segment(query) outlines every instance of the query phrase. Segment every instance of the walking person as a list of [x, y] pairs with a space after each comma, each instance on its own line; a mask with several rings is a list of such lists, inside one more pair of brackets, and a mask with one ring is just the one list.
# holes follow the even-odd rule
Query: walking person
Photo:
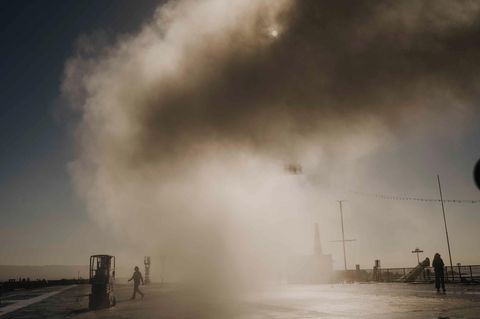
[[432, 264], [435, 274], [435, 286], [438, 294], [440, 291], [440, 286], [445, 294], [446, 289], [445, 288], [444, 267], [444, 263], [439, 253], [435, 253]]
[[144, 293], [140, 291], [139, 286], [141, 282], [142, 286], [144, 283], [143, 277], [140, 271], [138, 266], [135, 266], [133, 275], [132, 276], [128, 281], [130, 282], [132, 279], [134, 282], [134, 287], [133, 294], [131, 298], [131, 299], [135, 299], [136, 297], [136, 293], [138, 292], [141, 296], [142, 300], [144, 296]]

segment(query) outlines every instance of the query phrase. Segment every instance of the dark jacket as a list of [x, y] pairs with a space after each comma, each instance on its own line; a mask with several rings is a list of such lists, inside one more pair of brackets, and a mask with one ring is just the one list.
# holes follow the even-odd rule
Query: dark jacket
[[436, 272], [437, 271], [443, 271], [444, 267], [444, 263], [440, 256], [435, 256], [433, 260], [432, 265]]
[[139, 285], [141, 281], [142, 285], [143, 283], [143, 277], [141, 273], [139, 272], [141, 271], [135, 271], [129, 281], [133, 279], [135, 285]]

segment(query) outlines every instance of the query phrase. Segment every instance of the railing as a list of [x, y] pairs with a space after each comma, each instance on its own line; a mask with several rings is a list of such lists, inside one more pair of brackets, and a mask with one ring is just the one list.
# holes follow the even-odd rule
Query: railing
[[[480, 265], [463, 265], [451, 267], [446, 265], [444, 272], [446, 282], [450, 282], [473, 283], [480, 284]], [[365, 273], [364, 277], [368, 278], [369, 281], [390, 282], [402, 282], [407, 274], [415, 268], [412, 267], [406, 268], [385, 268], [364, 270], [360, 270]], [[435, 279], [435, 272], [433, 267], [425, 267], [421, 274], [416, 278], [415, 282], [433, 282]]]
[[19, 281], [15, 280], [11, 280], [4, 282], [0, 282], [0, 293], [10, 291], [17, 289], [33, 289], [61, 285], [84, 284], [88, 283], [88, 279], [62, 279], [60, 280], [32, 280], [34, 281], [26, 280]]

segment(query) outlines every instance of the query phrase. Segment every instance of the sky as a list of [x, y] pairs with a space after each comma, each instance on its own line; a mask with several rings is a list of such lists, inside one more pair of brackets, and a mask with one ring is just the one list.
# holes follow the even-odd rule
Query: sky
[[[4, 47], [1, 54], [0, 165], [0, 210], [2, 241], [0, 264], [85, 264], [89, 255], [108, 251], [124, 259], [151, 254], [157, 259], [166, 254], [216, 274], [217, 266], [241, 265], [241, 274], [253, 266], [238, 260], [257, 260], [255, 268], [266, 269], [282, 255], [311, 253], [314, 222], [319, 222], [324, 251], [332, 254], [338, 269], [343, 263], [340, 246], [329, 241], [339, 239], [340, 230], [337, 200], [344, 199], [346, 236], [357, 240], [347, 246], [349, 266], [371, 267], [377, 258], [387, 267], [409, 266], [417, 260], [410, 251], [420, 246], [428, 257], [439, 251], [447, 262], [441, 206], [437, 203], [380, 200], [353, 192], [438, 198], [437, 174], [441, 175], [445, 199], [480, 199], [471, 174], [480, 154], [478, 74], [480, 9], [471, 3], [435, 1], [388, 3], [373, 1], [353, 5], [323, 1], [231, 1], [171, 1], [156, 12], [158, 1], [12, 1], [1, 10]], [[445, 204], [454, 262], [480, 264], [477, 229], [480, 225], [480, 204]], [[302, 174], [292, 175], [283, 169], [292, 162], [302, 166]], [[197, 273], [185, 266], [187, 279]]]
[[[128, 1], [17, 1], [2, 4], [1, 17], [1, 34], [4, 42], [1, 57], [0, 76], [2, 101], [0, 111], [0, 178], [0, 212], [3, 241], [0, 259], [2, 264], [85, 264], [91, 249], [82, 249], [83, 243], [89, 242], [88, 236], [110, 242], [108, 237], [96, 235], [97, 229], [89, 222], [83, 205], [74, 193], [67, 166], [73, 157], [73, 147], [69, 125], [61, 115], [62, 111], [59, 104], [60, 88], [65, 61], [74, 51], [75, 43], [82, 35], [97, 32], [111, 33], [126, 32], [139, 28], [142, 22], [155, 8], [157, 1], [139, 1], [134, 6]], [[78, 251], [78, 255], [69, 253], [72, 249]]]

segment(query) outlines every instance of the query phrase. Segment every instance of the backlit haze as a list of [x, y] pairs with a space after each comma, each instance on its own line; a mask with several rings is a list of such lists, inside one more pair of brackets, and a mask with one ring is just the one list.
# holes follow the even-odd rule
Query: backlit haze
[[[167, 264], [167, 275], [172, 279], [203, 283], [247, 283], [281, 278], [287, 256], [313, 253], [313, 224], [318, 221], [324, 253], [332, 253], [337, 269], [343, 264], [340, 244], [329, 242], [341, 238], [337, 200], [344, 200], [345, 235], [357, 241], [347, 244], [348, 267], [371, 268], [375, 259], [380, 259], [383, 266], [413, 266], [417, 258], [410, 252], [418, 246], [431, 258], [438, 250], [448, 261], [440, 203], [433, 202], [382, 200], [354, 192], [438, 198], [436, 174], [441, 174], [445, 199], [479, 199], [480, 194], [473, 184], [472, 169], [480, 154], [479, 106], [480, 4], [473, 1], [389, 1], [247, 0], [178, 0], [150, 6], [134, 28], [122, 30], [78, 32], [71, 40], [72, 50], [63, 59], [57, 83], [58, 94], [51, 98], [54, 116], [68, 135], [63, 146], [68, 154], [58, 161], [67, 174], [60, 178], [59, 185], [71, 185], [75, 195], [59, 199], [53, 190], [48, 197], [29, 194], [25, 200], [44, 203], [45, 217], [36, 211], [36, 204], [20, 209], [25, 218], [0, 226], [9, 236], [8, 249], [0, 251], [1, 264], [85, 264], [90, 253], [113, 253], [124, 268], [143, 263], [143, 256], [152, 255], [152, 275], [163, 257]], [[479, 235], [480, 204], [446, 204], [454, 263], [480, 263]], [[14, 195], [30, 179], [22, 166], [0, 191], [2, 199]], [[33, 175], [49, 166], [49, 160], [31, 163]], [[65, 202], [61, 211], [49, 212], [58, 200]], [[295, 175], [285, 168], [292, 164], [302, 167]], [[44, 146], [41, 157], [48, 157], [54, 150]], [[16, 212], [15, 202], [0, 209]], [[21, 243], [24, 235], [37, 246]], [[48, 174], [38, 186], [50, 185]]]

